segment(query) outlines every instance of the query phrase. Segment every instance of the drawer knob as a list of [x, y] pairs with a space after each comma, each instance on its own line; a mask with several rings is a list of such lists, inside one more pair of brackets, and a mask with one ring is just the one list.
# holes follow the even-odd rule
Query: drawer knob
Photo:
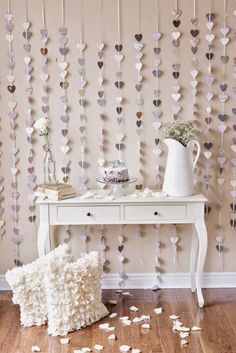
[[156, 210], [154, 213], [155, 217], [156, 216], [159, 214]]
[[88, 217], [92, 215], [91, 214], [89, 211], [87, 214]]

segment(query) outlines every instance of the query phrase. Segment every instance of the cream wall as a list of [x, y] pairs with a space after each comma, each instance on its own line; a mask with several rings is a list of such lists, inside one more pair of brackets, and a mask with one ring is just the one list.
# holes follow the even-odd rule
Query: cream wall
[[[24, 263], [33, 260], [36, 256], [36, 230], [28, 221], [26, 176], [28, 147], [26, 143], [24, 116], [26, 99], [23, 84], [23, 63], [24, 53], [23, 49], [22, 24], [24, 16], [24, 0], [12, 0], [12, 10], [14, 14], [15, 32], [14, 49], [16, 53], [16, 98], [20, 115], [18, 120], [17, 143], [20, 148], [20, 164], [19, 187], [21, 194], [19, 201], [21, 206], [20, 215], [20, 226], [24, 238], [20, 248], [20, 256]], [[97, 104], [97, 45], [100, 41], [99, 0], [84, 0], [84, 16], [85, 20], [84, 39], [88, 46], [85, 52], [88, 84], [86, 94], [89, 104], [86, 110], [88, 118], [88, 153], [86, 158], [91, 166], [87, 169], [90, 188], [96, 187], [98, 147], [99, 118]], [[134, 35], [137, 31], [137, 0], [122, 0], [122, 40], [125, 58], [123, 65], [125, 86], [123, 93], [126, 100], [124, 107], [125, 113], [126, 148], [124, 153], [131, 175], [136, 175], [138, 167], [135, 100]], [[155, 160], [151, 152], [154, 145], [154, 139], [152, 110], [153, 90], [156, 83], [151, 72], [154, 66], [154, 59], [152, 34], [155, 30], [155, 0], [141, 0], [141, 29], [144, 44], [143, 73], [145, 80], [143, 87], [144, 100], [144, 125], [146, 186], [155, 187]], [[1, 0], [0, 5], [0, 15], [1, 19], [0, 36], [1, 57], [0, 64], [1, 90], [0, 113], [3, 120], [3, 129], [0, 133], [2, 144], [2, 170], [5, 176], [4, 206], [6, 210], [4, 214], [7, 232], [0, 243], [0, 274], [13, 266], [15, 247], [11, 240], [13, 226], [10, 217], [10, 155], [9, 124], [7, 116], [7, 104], [8, 100], [5, 59], [6, 43], [3, 16], [7, 9], [7, 0]], [[215, 248], [216, 242], [218, 213], [216, 204], [219, 188], [216, 182], [217, 173], [216, 160], [219, 149], [220, 138], [217, 128], [217, 115], [221, 107], [215, 95], [214, 104], [214, 121], [210, 139], [214, 141], [213, 176], [210, 192], [213, 210], [207, 220], [209, 236], [209, 247], [205, 271], [236, 271], [235, 233], [229, 226], [229, 162], [226, 174], [227, 181], [224, 187], [226, 198], [223, 211], [225, 243], [224, 268], [218, 268], [218, 254]], [[79, 37], [79, 1], [66, 0], [66, 25], [68, 29], [68, 46], [70, 51], [66, 59], [70, 62], [69, 73], [70, 86], [68, 90], [70, 110], [69, 135], [72, 141], [70, 156], [72, 163], [71, 182], [76, 186], [78, 182], [79, 145], [78, 140], [79, 112], [77, 88], [78, 77], [77, 72], [77, 61], [78, 55], [76, 47]], [[116, 0], [103, 0], [103, 41], [106, 45], [104, 62], [105, 68], [104, 73], [107, 81], [105, 87], [107, 102], [105, 110], [107, 117], [106, 125], [108, 145], [105, 157], [108, 160], [116, 158], [117, 153], [114, 147], [114, 133], [116, 129], [114, 74], [114, 46], [117, 42], [116, 21]], [[49, 44], [50, 104], [53, 146], [59, 169], [62, 156], [60, 149], [60, 133], [61, 127], [59, 98], [61, 94], [59, 86], [58, 49], [58, 27], [62, 25], [58, 0], [46, 0], [47, 24], [50, 40]], [[160, 80], [162, 95], [162, 121], [171, 120], [172, 64], [176, 61], [172, 54], [171, 33], [173, 28], [171, 11], [174, 7], [174, 1], [160, 0], [160, 31], [164, 34], [161, 42], [163, 63], [161, 68], [164, 73]], [[125, 254], [128, 260], [125, 266], [126, 272], [154, 272], [155, 232], [153, 227], [142, 225], [142, 237], [137, 239], [134, 226], [125, 226]], [[181, 118], [190, 120], [192, 113], [190, 83], [191, 55], [189, 42], [191, 25], [190, 21], [193, 13], [192, 0], [179, 0], [179, 6], [183, 11], [181, 29], [181, 51], [180, 55], [181, 71], [180, 81], [183, 97], [180, 102], [183, 108]], [[166, 272], [188, 271], [191, 228], [186, 226], [178, 227], [180, 240], [179, 247], [179, 265], [174, 265], [172, 261], [172, 250], [170, 244], [171, 227], [162, 226], [160, 236], [162, 243], [161, 256], [162, 260], [162, 270]], [[29, 19], [32, 24], [32, 42], [34, 102], [35, 119], [40, 116], [41, 83], [39, 79], [41, 62], [39, 30], [42, 26], [41, 19], [41, 0], [29, 0]], [[204, 96], [206, 89], [204, 82], [207, 66], [205, 55], [207, 50], [206, 33], [206, 14], [209, 10], [209, 1], [197, 0], [197, 15], [199, 19], [200, 41], [197, 57], [199, 61], [199, 92], [197, 96], [198, 110], [197, 120], [200, 128], [204, 126], [206, 100]], [[218, 96], [221, 65], [220, 58], [222, 47], [219, 43], [219, 29], [222, 25], [223, 0], [213, 0], [213, 10], [217, 15], [215, 20], [216, 24], [213, 30], [216, 35], [214, 46], [215, 59], [213, 63], [216, 80], [213, 86], [214, 92]], [[233, 41], [233, 29], [236, 19], [231, 12], [236, 8], [234, 0], [228, 0], [230, 34], [231, 42], [227, 48], [231, 59], [226, 67], [229, 83], [228, 94], [232, 94], [232, 67], [235, 48]], [[107, 255], [110, 265], [111, 272], [116, 272], [120, 268], [116, 259], [118, 227], [108, 227], [107, 240], [109, 248]], [[42, 181], [42, 161], [41, 142], [35, 143], [37, 178], [38, 182]], [[79, 228], [72, 227], [72, 242], [74, 251], [77, 255], [81, 248]], [[90, 250], [98, 247], [98, 228], [95, 227], [88, 244]], [[197, 189], [204, 191], [203, 176], [203, 159], [198, 168]], [[56, 244], [64, 237], [65, 229], [54, 228], [52, 241]], [[230, 158], [230, 141], [233, 134], [230, 128], [225, 135], [225, 153]], [[231, 112], [233, 103], [231, 98], [226, 105], [227, 112]], [[166, 151], [162, 155], [162, 165], [165, 165]], [[205, 143], [204, 129], [199, 139]], [[232, 116], [227, 123], [232, 127]]]

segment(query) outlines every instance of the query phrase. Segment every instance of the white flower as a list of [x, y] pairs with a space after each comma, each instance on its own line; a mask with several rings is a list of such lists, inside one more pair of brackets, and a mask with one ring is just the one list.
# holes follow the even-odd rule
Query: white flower
[[48, 123], [47, 119], [43, 118], [41, 118], [37, 120], [34, 124], [35, 129], [39, 130], [43, 130], [47, 129], [47, 125]]

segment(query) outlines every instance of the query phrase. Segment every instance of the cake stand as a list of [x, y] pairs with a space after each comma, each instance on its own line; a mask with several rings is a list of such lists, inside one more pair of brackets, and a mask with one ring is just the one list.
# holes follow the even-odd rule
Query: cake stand
[[97, 182], [111, 186], [111, 191], [110, 189], [109, 195], [112, 196], [116, 197], [125, 196], [126, 194], [124, 188], [124, 187], [137, 181], [137, 179], [135, 178], [130, 178], [128, 181], [116, 183], [108, 182], [100, 178], [99, 178], [95, 180], [97, 181]]

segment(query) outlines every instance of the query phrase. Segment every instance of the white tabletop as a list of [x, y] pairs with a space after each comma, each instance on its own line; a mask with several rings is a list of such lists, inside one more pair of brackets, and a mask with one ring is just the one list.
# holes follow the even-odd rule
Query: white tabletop
[[184, 203], [188, 203], [207, 202], [207, 198], [204, 195], [200, 194], [184, 197], [171, 197], [163, 195], [159, 192], [154, 192], [145, 195], [144, 193], [140, 192], [134, 193], [119, 197], [112, 197], [108, 195], [110, 191], [106, 190], [89, 190], [88, 193], [72, 198], [64, 200], [58, 201], [45, 198], [38, 197], [37, 202], [39, 204], [91, 204], [91, 203], [96, 204], [106, 203], [113, 204], [120, 203], [118, 204], [129, 203]]

